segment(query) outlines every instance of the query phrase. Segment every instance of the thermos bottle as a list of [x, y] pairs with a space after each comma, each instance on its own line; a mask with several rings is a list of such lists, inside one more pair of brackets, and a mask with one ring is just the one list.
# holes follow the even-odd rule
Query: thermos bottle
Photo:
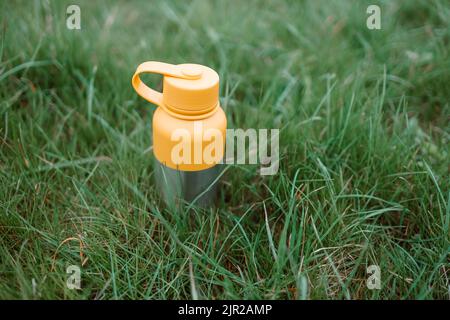
[[[167, 205], [171, 207], [176, 206], [181, 202], [186, 202], [205, 207], [212, 206], [215, 200], [220, 167], [224, 154], [227, 122], [225, 114], [219, 103], [219, 76], [214, 70], [205, 66], [196, 64], [185, 64], [175, 65], [153, 61], [148, 61], [139, 65], [132, 79], [132, 84], [137, 93], [143, 98], [157, 106], [153, 116], [152, 126], [153, 134], [153, 151], [155, 158], [155, 171], [156, 183]], [[163, 75], [163, 88], [162, 93], [150, 88], [140, 80], [141, 73], [155, 73]]]

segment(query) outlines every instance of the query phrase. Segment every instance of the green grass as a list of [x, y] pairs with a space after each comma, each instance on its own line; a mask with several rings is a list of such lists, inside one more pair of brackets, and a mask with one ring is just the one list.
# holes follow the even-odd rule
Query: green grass
[[[447, 1], [351, 1], [199, 1], [155, 2], [1, 1], [0, 11], [0, 298], [51, 299], [178, 299], [182, 298], [233, 299], [449, 299], [450, 245], [449, 137], [450, 133], [450, 7]], [[280, 128], [280, 169], [277, 175], [262, 177], [257, 172], [258, 166], [230, 166], [221, 182], [217, 208], [187, 212], [165, 210], [155, 188], [150, 147], [153, 106], [137, 96], [129, 83], [137, 64], [147, 60], [202, 63], [217, 70], [221, 78], [221, 100], [230, 128]], [[366, 29], [366, 7], [377, 3], [382, 9], [382, 30], [374, 31]], [[76, 2], [81, 6], [81, 31], [66, 29], [66, 5]], [[72, 264], [82, 266], [82, 290], [66, 289], [66, 268]], [[368, 290], [366, 268], [374, 263], [381, 268], [381, 290]], [[147, 80], [157, 87], [160, 79], [150, 76]]]

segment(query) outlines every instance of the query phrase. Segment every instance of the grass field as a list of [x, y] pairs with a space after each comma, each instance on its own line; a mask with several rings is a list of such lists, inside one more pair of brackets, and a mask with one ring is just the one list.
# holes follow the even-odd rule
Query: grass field
[[[450, 151], [450, 4], [446, 1], [350, 1], [119, 1], [1, 1], [0, 14], [0, 298], [29, 299], [356, 299], [450, 299], [450, 181], [449, 177]], [[136, 95], [129, 82], [137, 64], [147, 60], [208, 65], [219, 72], [221, 79], [221, 104], [226, 113], [229, 128], [280, 128], [280, 169], [275, 176], [260, 176], [255, 165], [229, 165], [221, 182], [217, 208], [187, 212], [165, 210], [154, 186], [151, 123], [154, 107]], [[81, 7], [81, 30], [66, 29], [66, 6], [76, 3]], [[381, 30], [368, 30], [366, 7], [373, 3], [381, 7]], [[378, 265], [381, 272], [381, 290], [369, 290], [366, 285], [368, 265]], [[68, 265], [81, 267], [81, 290], [69, 290], [66, 285]], [[147, 77], [148, 82], [158, 87], [159, 77]]]

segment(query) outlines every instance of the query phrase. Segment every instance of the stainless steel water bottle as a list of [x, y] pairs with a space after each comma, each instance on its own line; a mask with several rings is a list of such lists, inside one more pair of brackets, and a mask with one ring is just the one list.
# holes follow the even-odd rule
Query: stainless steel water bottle
[[[196, 64], [186, 64], [174, 65], [150, 60], [139, 65], [132, 79], [132, 84], [137, 93], [145, 99], [157, 106], [153, 116], [152, 126], [153, 134], [153, 151], [155, 158], [155, 171], [156, 185], [160, 189], [167, 206], [176, 206], [181, 202], [186, 202], [205, 207], [213, 205], [216, 196], [218, 179], [220, 171], [220, 163], [224, 155], [226, 132], [226, 117], [219, 103], [219, 76], [214, 70], [205, 66]], [[142, 82], [139, 75], [143, 73], [155, 73], [163, 75], [163, 88], [162, 93], [155, 91]]]

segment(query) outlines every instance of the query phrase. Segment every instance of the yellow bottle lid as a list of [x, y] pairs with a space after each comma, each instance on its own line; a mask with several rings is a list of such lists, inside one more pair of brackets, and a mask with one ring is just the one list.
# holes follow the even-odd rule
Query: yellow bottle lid
[[[199, 64], [184, 64], [176, 65], [153, 61], [148, 61], [139, 65], [132, 79], [132, 85], [138, 94], [148, 101], [161, 107], [171, 115], [181, 119], [192, 120], [202, 119], [208, 117], [215, 112], [219, 105], [219, 76], [213, 69]], [[141, 73], [155, 73], [163, 75], [163, 89], [162, 93], [150, 88], [140, 80]]]

